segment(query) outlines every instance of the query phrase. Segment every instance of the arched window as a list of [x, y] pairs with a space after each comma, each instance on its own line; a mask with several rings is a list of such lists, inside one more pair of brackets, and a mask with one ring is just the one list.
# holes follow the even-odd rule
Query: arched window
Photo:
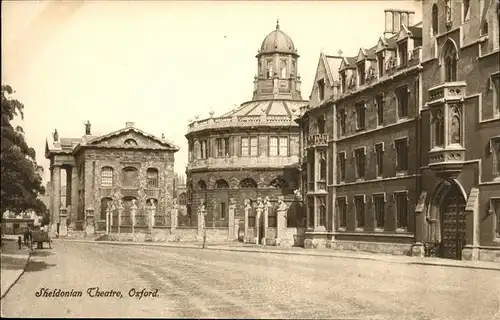
[[123, 169], [123, 186], [128, 187], [136, 187], [138, 184], [138, 172], [136, 168], [132, 167], [127, 167]]
[[257, 188], [257, 184], [254, 179], [249, 178], [245, 178], [247, 179], [243, 179], [240, 183], [240, 188]]
[[138, 145], [136, 141], [133, 139], [126, 139], [124, 143], [126, 145], [136, 146]]
[[432, 34], [435, 35], [438, 33], [438, 8], [436, 4], [435, 3], [432, 7]]
[[106, 220], [106, 215], [108, 208], [108, 206], [110, 206], [112, 201], [114, 201], [110, 198], [106, 197], [101, 199], [100, 210], [100, 215], [99, 220]]
[[273, 71], [272, 60], [268, 60], [267, 63], [267, 69], [266, 73], [267, 79], [271, 79], [273, 77], [274, 73]]
[[435, 115], [434, 120], [434, 126], [435, 142], [435, 146], [442, 147], [444, 144], [444, 118], [442, 110], [438, 110]]
[[280, 70], [280, 78], [282, 79], [286, 79], [287, 77], [287, 62], [283, 60], [281, 61]]
[[451, 82], [456, 81], [457, 77], [457, 51], [453, 43], [449, 41], [445, 45], [443, 49], [443, 57], [445, 76], [445, 82]]
[[104, 187], [112, 187], [113, 185], [113, 168], [109, 167], [103, 167], [101, 170], [101, 186]]
[[284, 188], [288, 188], [288, 182], [281, 177], [278, 177], [276, 178], [270, 182], [270, 185], [271, 187], [283, 189]]
[[154, 168], [148, 168], [146, 174], [147, 187], [150, 188], [157, 188], [158, 186], [158, 170]]
[[181, 193], [179, 196], [178, 200], [178, 204], [182, 206], [186, 205], [187, 203], [187, 198], [186, 193]]
[[206, 190], [207, 188], [206, 182], [204, 180], [200, 180], [197, 184], [199, 190]]
[[228, 182], [227, 181], [223, 179], [218, 179], [220, 180], [217, 180], [215, 184], [215, 188], [220, 189], [225, 189], [229, 188]]

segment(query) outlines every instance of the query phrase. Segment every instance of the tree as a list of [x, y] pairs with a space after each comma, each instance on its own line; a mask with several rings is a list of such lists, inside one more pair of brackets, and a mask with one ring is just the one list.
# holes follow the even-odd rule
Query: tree
[[43, 167], [36, 164], [36, 154], [34, 149], [28, 146], [25, 140], [23, 129], [19, 126], [13, 128], [12, 121], [18, 116], [24, 119], [24, 104], [11, 96], [14, 92], [12, 88], [8, 85], [1, 85], [1, 142], [0, 165], [1, 174], [0, 185], [0, 209], [2, 213], [8, 210], [17, 213], [28, 210], [33, 210], [39, 214], [45, 214], [47, 209], [44, 203], [38, 198], [45, 193], [45, 189], [42, 184]]

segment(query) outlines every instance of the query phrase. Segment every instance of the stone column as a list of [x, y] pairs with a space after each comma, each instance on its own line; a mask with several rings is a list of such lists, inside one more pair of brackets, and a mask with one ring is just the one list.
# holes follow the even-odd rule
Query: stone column
[[235, 221], [234, 216], [235, 218], [235, 213], [236, 205], [233, 198], [230, 199], [230, 204], [228, 210], [228, 236], [229, 240], [233, 240], [238, 237], [236, 232], [235, 234]]
[[136, 218], [137, 205], [136, 207], [135, 203], [134, 203], [131, 208], [131, 219], [132, 227], [131, 225], [132, 230], [132, 234], [136, 233], [135, 232]]
[[204, 230], [205, 226], [205, 217], [207, 213], [206, 209], [204, 204], [201, 204], [198, 209], [198, 235], [200, 238], [203, 237]]
[[240, 219], [234, 219], [234, 224], [233, 229], [234, 235], [234, 239], [239, 239], [239, 229]]
[[106, 234], [109, 234], [110, 232], [110, 227], [112, 219], [112, 212], [108, 207], [106, 210]]
[[118, 202], [118, 208], [117, 206], [118, 214], [118, 224], [117, 228], [118, 230], [118, 234], [120, 234], [121, 230], [120, 228], [121, 224], [121, 219], [123, 212], [124, 208], [121, 199]]
[[51, 177], [52, 191], [51, 196], [52, 200], [51, 209], [52, 209], [51, 216], [51, 233], [54, 234], [57, 232], [57, 223], [59, 223], [59, 212], [61, 204], [61, 181], [60, 166], [53, 165], [51, 169]]
[[77, 169], [76, 167], [72, 167], [71, 172], [71, 206], [69, 214], [68, 212], [70, 224], [70, 229], [75, 229], [75, 221], [77, 220], [78, 214], [78, 192], [79, 182]]
[[95, 231], [94, 224], [94, 210], [93, 208], [90, 208], [86, 209], [86, 214], [85, 218], [86, 222], [85, 235], [88, 236], [93, 236]]
[[68, 235], [67, 224], [67, 214], [68, 212], [67, 207], [62, 207], [61, 205], [60, 210], [60, 221], [59, 236], [61, 237], [65, 237]]

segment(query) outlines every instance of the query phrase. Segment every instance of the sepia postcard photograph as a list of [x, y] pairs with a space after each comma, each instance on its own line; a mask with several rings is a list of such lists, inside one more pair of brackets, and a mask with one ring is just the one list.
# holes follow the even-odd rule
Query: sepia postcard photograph
[[171, 1], [167, 0], [7, 0], [1, 2], [1, 124], [0, 180], [1, 282], [0, 316], [4, 318], [326, 319], [339, 320], [500, 320], [500, 0]]

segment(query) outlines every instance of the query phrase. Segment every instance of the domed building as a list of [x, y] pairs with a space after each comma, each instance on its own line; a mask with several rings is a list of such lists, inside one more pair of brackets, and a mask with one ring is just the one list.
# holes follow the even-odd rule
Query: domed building
[[[179, 225], [196, 226], [198, 208], [202, 203], [207, 211], [207, 228], [226, 228], [228, 224], [228, 209], [231, 203], [235, 205], [235, 223], [242, 225], [244, 217], [244, 199], [254, 201], [259, 197], [269, 196], [271, 203], [276, 202], [278, 195], [285, 195], [285, 201], [293, 201], [294, 190], [298, 188], [299, 176], [298, 170], [300, 133], [298, 125], [294, 120], [299, 116], [300, 108], [309, 102], [302, 99], [300, 86], [301, 82], [298, 72], [298, 54], [292, 39], [281, 30], [277, 22], [276, 28], [266, 36], [256, 56], [258, 64], [257, 74], [254, 79], [253, 99], [243, 103], [235, 109], [216, 117], [211, 112], [209, 118], [203, 119], [198, 118], [189, 124], [187, 137], [189, 149], [187, 173], [188, 213], [184, 220], [180, 217]], [[301, 218], [289, 210], [288, 219], [289, 225], [300, 223]]]

